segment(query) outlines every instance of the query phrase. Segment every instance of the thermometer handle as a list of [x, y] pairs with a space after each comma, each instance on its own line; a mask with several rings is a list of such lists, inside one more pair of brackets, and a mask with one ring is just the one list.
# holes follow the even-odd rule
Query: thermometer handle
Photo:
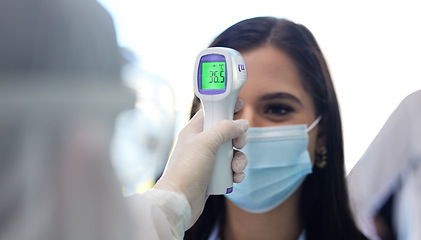
[[[233, 146], [231, 140], [222, 144], [216, 154], [215, 163], [210, 182], [207, 189], [207, 194], [224, 194], [231, 193], [233, 188], [233, 175], [232, 171], [231, 164], [233, 157]], [[233, 116], [234, 108], [237, 94], [233, 94], [232, 99], [229, 101], [224, 100], [216, 101], [202, 101], [204, 112], [204, 130], [223, 120], [232, 120]]]

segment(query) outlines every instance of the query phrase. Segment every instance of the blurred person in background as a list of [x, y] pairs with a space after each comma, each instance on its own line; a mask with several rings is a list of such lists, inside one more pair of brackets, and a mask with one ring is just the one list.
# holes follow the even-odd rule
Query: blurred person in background
[[118, 194], [121, 186], [113, 179], [113, 170], [108, 160], [108, 146], [114, 123], [114, 117], [122, 110], [132, 107], [134, 98], [122, 85], [120, 79], [120, 58], [111, 17], [96, 1], [64, 1], [43, 0], [39, 1], [0, 1], [0, 27], [1, 31], [0, 50], [0, 132], [0, 152], [1, 156], [0, 179], [2, 193], [0, 199], [0, 239], [104, 239], [129, 238], [133, 233], [128, 209]]
[[[121, 60], [111, 17], [95, 0], [48, 0], [32, 1], [14, 0], [0, 2], [0, 188], [0, 238], [9, 240], [42, 239], [181, 239], [187, 228], [195, 222], [202, 210], [207, 197], [205, 193], [216, 151], [222, 143], [234, 139], [236, 148], [242, 148], [246, 141], [245, 132], [249, 126], [245, 120], [221, 122], [209, 131], [203, 132], [203, 114], [199, 113], [181, 132], [163, 175], [152, 190], [123, 200], [120, 187], [110, 162], [109, 147], [113, 133], [115, 116], [121, 111], [133, 107], [134, 97], [121, 83]], [[241, 176], [247, 160], [244, 155], [238, 154], [233, 158], [233, 173]]]
[[420, 205], [421, 199], [421, 90], [411, 94], [404, 99], [391, 115], [364, 154], [349, 174], [347, 178], [352, 208], [360, 228], [371, 239], [379, 239], [390, 240], [394, 239], [405, 240], [412, 240], [421, 239], [421, 209]]

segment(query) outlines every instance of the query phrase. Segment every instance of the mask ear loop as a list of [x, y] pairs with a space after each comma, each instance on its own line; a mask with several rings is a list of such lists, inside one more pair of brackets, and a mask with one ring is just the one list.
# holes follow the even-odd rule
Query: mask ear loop
[[317, 118], [306, 130], [307, 133], [311, 131], [321, 120], [322, 119], [322, 115], [319, 115]]

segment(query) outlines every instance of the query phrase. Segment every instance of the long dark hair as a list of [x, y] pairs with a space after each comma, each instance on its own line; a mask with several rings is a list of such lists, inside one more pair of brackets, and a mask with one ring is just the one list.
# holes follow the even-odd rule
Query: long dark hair
[[[305, 229], [306, 239], [365, 239], [356, 226], [350, 210], [345, 178], [342, 129], [338, 103], [328, 68], [323, 55], [312, 33], [304, 26], [287, 20], [270, 17], [260, 17], [242, 21], [230, 27], [217, 37], [210, 46], [227, 47], [235, 49], [242, 53], [267, 45], [273, 46], [285, 53], [291, 58], [298, 70], [303, 86], [312, 97], [317, 115], [323, 116], [320, 126], [326, 137], [326, 145], [328, 156], [327, 165], [323, 168], [313, 167], [313, 173], [307, 176], [303, 184], [303, 189], [300, 201], [300, 217]], [[216, 224], [219, 224], [220, 233], [222, 239], [225, 222], [225, 202], [223, 196], [211, 196], [206, 204], [204, 212], [195, 225], [190, 230], [186, 232], [185, 239], [208, 239], [209, 235]], [[196, 106], [198, 102], [196, 98], [195, 102]]]

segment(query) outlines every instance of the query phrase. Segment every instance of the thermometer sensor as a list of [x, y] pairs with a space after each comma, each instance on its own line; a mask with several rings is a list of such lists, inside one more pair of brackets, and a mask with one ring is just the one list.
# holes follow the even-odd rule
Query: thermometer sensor
[[[247, 79], [247, 73], [244, 61], [240, 53], [234, 49], [219, 47], [215, 47], [202, 50], [196, 59], [194, 75], [194, 87], [195, 95], [201, 100], [204, 113], [204, 131], [222, 120], [233, 120], [234, 109], [238, 94]], [[223, 144], [216, 153], [216, 157], [211, 179], [207, 189], [207, 194], [218, 195], [231, 193], [233, 189], [233, 175], [231, 167], [231, 163], [233, 156], [233, 148], [232, 141], [228, 141]]]

